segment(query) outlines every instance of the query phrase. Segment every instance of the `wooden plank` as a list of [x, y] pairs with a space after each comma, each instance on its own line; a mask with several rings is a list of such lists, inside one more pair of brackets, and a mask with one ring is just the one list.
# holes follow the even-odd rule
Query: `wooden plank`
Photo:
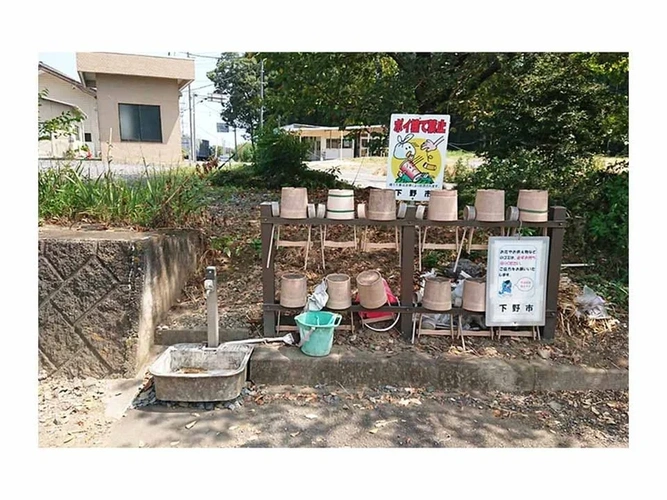
[[324, 241], [323, 246], [329, 248], [356, 248], [357, 246], [357, 242], [353, 241], [342, 241], [338, 242], [332, 241]]
[[419, 331], [418, 336], [426, 335], [427, 336], [447, 336], [452, 337], [452, 333], [448, 330], [444, 329], [439, 330], [427, 329], [422, 328], [420, 332]]
[[[549, 238], [549, 258], [547, 282], [546, 305], [546, 320], [542, 335], [542, 340], [550, 343], [554, 341], [557, 316], [557, 308], [561, 266], [562, 262], [564, 234], [564, 226], [557, 227], [551, 227], [548, 232]], [[550, 208], [550, 219], [555, 223], [565, 222], [566, 217], [566, 208], [559, 206], [555, 206]]]
[[366, 323], [371, 324], [388, 321], [392, 321], [395, 319], [393, 315], [385, 315], [387, 316], [378, 317], [374, 318], [362, 319], [362, 324]]
[[379, 250], [388, 249], [392, 250], [396, 250], [396, 243], [373, 243], [367, 242], [365, 245], [365, 251]]
[[[260, 205], [260, 210], [262, 218], [261, 227], [262, 261], [262, 286], [263, 300], [264, 304], [275, 302], [275, 276], [274, 261], [275, 252], [269, 253], [269, 249], [272, 243], [273, 235], [273, 223], [266, 221], [272, 218], [271, 207], [271, 203], [265, 202]], [[276, 317], [275, 312], [263, 308], [263, 324], [264, 336], [270, 336], [274, 334]]]
[[456, 244], [443, 244], [431, 243], [427, 243], [423, 245], [422, 250], [457, 250], [458, 248]]
[[459, 331], [459, 335], [461, 336], [484, 337], [493, 337], [492, 330], [470, 330], [460, 329]]
[[[282, 240], [278, 240], [276, 243], [276, 248], [287, 247], [297, 247], [304, 248], [309, 245], [309, 241], [296, 241]], [[311, 240], [310, 245], [310, 247], [312, 247], [314, 243]]]
[[423, 219], [408, 220], [407, 218], [388, 221], [375, 221], [368, 219], [353, 219], [345, 220], [323, 219], [286, 219], [278, 217], [267, 217], [261, 216], [261, 222], [266, 222], [277, 225], [334, 225], [357, 226], [417, 226], [440, 227], [471, 227], [488, 228], [509, 227], [564, 228], [567, 224], [565, 220], [561, 221], [533, 222], [508, 221], [488, 222], [472, 220], [442, 221], [434, 221]]

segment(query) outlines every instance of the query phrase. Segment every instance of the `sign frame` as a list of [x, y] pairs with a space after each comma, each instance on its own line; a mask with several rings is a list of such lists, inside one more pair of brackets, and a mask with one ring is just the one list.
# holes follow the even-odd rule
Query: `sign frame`
[[229, 125], [222, 122], [217, 122], [216, 125], [216, 129], [217, 133], [229, 133]]
[[450, 115], [434, 115], [400, 114], [391, 114], [389, 130], [389, 137], [386, 184], [386, 188], [396, 190], [396, 200], [411, 201], [428, 201], [430, 191], [443, 189], [444, 173], [446, 166], [447, 147], [449, 131], [451, 127], [451, 120]]
[[[544, 326], [546, 322], [546, 303], [550, 238], [546, 236], [529, 237], [525, 236], [501, 237], [489, 237], [487, 267], [486, 325], [493, 327]], [[534, 263], [534, 271], [521, 271], [523, 262]], [[501, 265], [501, 260], [505, 260], [504, 264], [510, 264], [510, 267]], [[507, 302], [508, 298], [513, 296], [511, 303]], [[518, 303], [519, 311], [513, 311]]]

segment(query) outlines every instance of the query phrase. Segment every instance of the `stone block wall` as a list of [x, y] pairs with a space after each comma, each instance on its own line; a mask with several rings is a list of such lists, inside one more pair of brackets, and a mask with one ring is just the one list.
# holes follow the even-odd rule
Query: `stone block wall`
[[39, 229], [39, 367], [41, 376], [90, 377], [103, 378], [136, 376], [139, 369], [147, 360], [156, 327], [179, 296], [184, 285], [196, 269], [203, 247], [203, 242], [199, 232], [179, 231], [152, 233], [140, 233], [124, 231], [87, 231], [48, 227]]

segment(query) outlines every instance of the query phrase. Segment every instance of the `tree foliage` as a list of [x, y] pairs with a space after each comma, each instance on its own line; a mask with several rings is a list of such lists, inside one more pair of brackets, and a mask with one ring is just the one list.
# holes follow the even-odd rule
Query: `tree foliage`
[[207, 74], [208, 78], [215, 84], [215, 92], [223, 96], [221, 116], [224, 122], [234, 127], [246, 129], [253, 138], [259, 122], [259, 111], [261, 103], [260, 96], [260, 80], [259, 65], [253, 57], [245, 57], [237, 53], [222, 53], [219, 58], [215, 69]]

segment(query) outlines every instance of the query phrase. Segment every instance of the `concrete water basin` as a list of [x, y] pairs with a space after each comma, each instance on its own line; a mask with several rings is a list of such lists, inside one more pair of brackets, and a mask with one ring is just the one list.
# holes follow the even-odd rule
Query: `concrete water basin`
[[233, 400], [239, 396], [246, 380], [248, 361], [254, 348], [249, 345], [222, 346], [217, 349], [210, 349], [201, 344], [177, 344], [170, 347], [156, 359], [149, 369], [154, 381], [157, 399], [165, 401], [201, 402]]

